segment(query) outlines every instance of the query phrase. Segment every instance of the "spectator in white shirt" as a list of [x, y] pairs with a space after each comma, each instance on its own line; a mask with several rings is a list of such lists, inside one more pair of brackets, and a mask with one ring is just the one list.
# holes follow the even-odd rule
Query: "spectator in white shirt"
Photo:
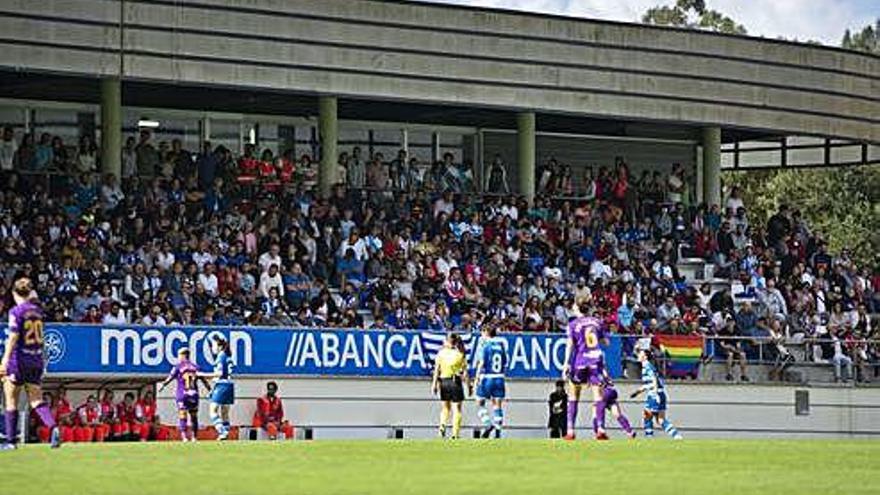
[[744, 203], [741, 198], [740, 191], [739, 187], [733, 187], [729, 196], [726, 202], [725, 207], [727, 210], [731, 210], [735, 212], [744, 207]]
[[154, 264], [163, 272], [169, 272], [175, 263], [175, 255], [171, 252], [170, 243], [164, 242], [160, 251], [155, 255]]
[[350, 234], [353, 229], [356, 228], [356, 223], [353, 219], [353, 212], [350, 208], [346, 208], [343, 213], [343, 218], [340, 222], [340, 230], [342, 234], [343, 238], [348, 238]]
[[500, 210], [500, 215], [503, 217], [509, 217], [510, 219], [515, 221], [518, 220], [518, 208], [509, 201], [511, 200], [506, 200], [502, 206]]
[[167, 323], [161, 312], [161, 308], [158, 304], [154, 304], [151, 308], [150, 313], [143, 317], [142, 321], [144, 325], [151, 326], [163, 326], [167, 325]]
[[779, 289], [775, 287], [775, 280], [769, 277], [766, 282], [766, 288], [760, 292], [760, 298], [762, 303], [766, 309], [769, 318], [785, 321], [788, 314], [787, 304], [784, 297]]
[[265, 298], [269, 297], [271, 288], [276, 287], [278, 290], [278, 295], [282, 297], [284, 296], [284, 290], [282, 277], [279, 271], [279, 265], [273, 264], [269, 266], [268, 271], [264, 271], [260, 276], [259, 289], [261, 296]]
[[[835, 381], [849, 381], [853, 375], [853, 361], [850, 356], [845, 354], [842, 341], [839, 335], [842, 330], [838, 327], [829, 327], [831, 330], [830, 334], [832, 341], [834, 352], [832, 359], [834, 369]], [[842, 368], [845, 368], [846, 373], [842, 375]]]
[[705, 283], [700, 286], [698, 293], [697, 291], [698, 304], [701, 309], [708, 312], [710, 309], [710, 302], [712, 294], [711, 287], [708, 283]]
[[215, 267], [213, 263], [207, 263], [204, 268], [204, 272], [199, 274], [198, 280], [204, 287], [206, 292], [212, 297], [218, 297], [218, 279], [215, 273]]
[[102, 323], [108, 325], [122, 325], [127, 323], [127, 320], [125, 312], [121, 307], [118, 302], [113, 302], [108, 313], [103, 316]]
[[664, 303], [657, 308], [657, 318], [661, 327], [665, 329], [671, 320], [681, 318], [681, 314], [672, 296], [667, 296]]
[[200, 251], [193, 254], [193, 261], [198, 267], [199, 271], [203, 270], [205, 265], [214, 262], [216, 258], [210, 250], [207, 241], [203, 241]]
[[604, 263], [602, 259], [596, 258], [591, 264], [589, 272], [591, 280], [606, 280], [610, 279], [613, 275], [612, 271], [610, 266]]
[[672, 280], [674, 276], [674, 273], [670, 262], [668, 257], [664, 257], [662, 261], [658, 260], [653, 264], [652, 269], [658, 279], [663, 280]]
[[113, 174], [106, 174], [101, 189], [101, 196], [103, 209], [106, 211], [115, 209], [125, 197], [118, 181]]
[[434, 203], [433, 210], [433, 217], [436, 218], [442, 213], [446, 213], [447, 216], [451, 216], [455, 208], [451, 192], [446, 191], [442, 197], [437, 199]]
[[451, 269], [459, 266], [457, 262], [449, 251], [446, 251], [443, 256], [438, 257], [435, 262], [435, 265], [438, 272], [443, 275], [444, 278], [449, 276]]
[[343, 258], [346, 252], [347, 253], [349, 249], [353, 250], [355, 259], [359, 261], [365, 261], [368, 257], [367, 244], [359, 235], [356, 229], [350, 233], [348, 238], [342, 241], [338, 250], [338, 255]]
[[18, 147], [14, 137], [14, 130], [10, 127], [3, 127], [2, 135], [2, 139], [0, 139], [0, 170], [5, 171], [11, 171], [14, 167], [14, 160]]
[[276, 265], [276, 268], [282, 265], [282, 261], [280, 254], [280, 246], [274, 242], [270, 247], [270, 250], [260, 255], [258, 262], [262, 272], [267, 272], [271, 265]]

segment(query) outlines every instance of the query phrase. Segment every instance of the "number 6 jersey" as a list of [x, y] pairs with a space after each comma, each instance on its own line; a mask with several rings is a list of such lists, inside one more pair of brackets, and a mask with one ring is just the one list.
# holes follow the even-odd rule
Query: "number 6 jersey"
[[599, 366], [603, 361], [603, 353], [600, 346], [601, 342], [606, 336], [606, 331], [605, 326], [599, 318], [582, 316], [574, 319], [569, 322], [568, 331], [568, 337], [573, 340], [574, 346], [570, 364], [572, 369], [576, 370]]

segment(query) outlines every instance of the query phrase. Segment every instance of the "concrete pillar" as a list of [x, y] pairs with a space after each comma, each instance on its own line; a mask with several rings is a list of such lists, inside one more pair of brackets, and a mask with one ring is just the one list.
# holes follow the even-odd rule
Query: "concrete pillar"
[[703, 178], [704, 174], [703, 167], [703, 149], [701, 145], [694, 145], [695, 159], [695, 190], [696, 204], [704, 203]]
[[476, 183], [476, 191], [480, 192], [484, 192], [485, 176], [484, 144], [484, 134], [482, 129], [477, 129], [474, 141], [474, 157], [475, 167], [477, 176], [475, 181]]
[[320, 96], [319, 101], [319, 128], [321, 152], [321, 157], [318, 174], [319, 191], [322, 196], [328, 196], [333, 185], [337, 183], [338, 139], [337, 100], [334, 96]]
[[121, 178], [122, 122], [122, 111], [121, 82], [119, 78], [109, 77], [101, 80], [101, 162], [102, 173], [113, 173], [117, 178]]
[[206, 115], [201, 119], [200, 124], [200, 139], [199, 150], [201, 150], [204, 142], [211, 140], [211, 118]]
[[431, 150], [432, 148], [431, 156], [432, 164], [442, 159], [441, 150], [441, 146], [440, 133], [436, 131], [432, 133]]
[[[28, 106], [26, 106], [24, 110], [24, 120], [23, 124], [25, 133], [32, 133], [33, 121], [33, 109]], [[39, 138], [34, 137], [35, 142]]]
[[721, 183], [720, 176], [721, 154], [721, 131], [719, 127], [707, 127], [702, 129], [703, 169], [703, 200], [709, 205], [716, 204], [721, 205]]
[[518, 131], [517, 138], [518, 190], [527, 200], [532, 205], [535, 193], [535, 165], [536, 159], [535, 152], [536, 133], [535, 112], [522, 112], [517, 115], [517, 121]]

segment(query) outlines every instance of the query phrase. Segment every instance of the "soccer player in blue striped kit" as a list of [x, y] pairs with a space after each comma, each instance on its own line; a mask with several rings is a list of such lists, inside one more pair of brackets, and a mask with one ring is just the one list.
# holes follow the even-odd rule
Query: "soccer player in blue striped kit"
[[[478, 406], [478, 415], [484, 427], [482, 438], [488, 438], [494, 430], [496, 438], [500, 438], [503, 427], [503, 402], [506, 396], [505, 377], [508, 362], [507, 351], [507, 340], [497, 335], [495, 327], [487, 326], [481, 329], [481, 338], [476, 351], [476, 394]], [[486, 408], [486, 401], [492, 402], [493, 412], [491, 418]]]
[[215, 380], [210, 395], [210, 417], [213, 425], [218, 435], [217, 440], [222, 441], [228, 439], [231, 429], [229, 418], [229, 411], [235, 400], [234, 385], [232, 375], [235, 365], [232, 357], [230, 345], [228, 341], [218, 336], [214, 336], [212, 340], [212, 348], [215, 358], [214, 372], [206, 377]]
[[655, 367], [650, 358], [650, 350], [643, 346], [638, 351], [637, 355], [642, 367], [641, 376], [643, 386], [629, 396], [633, 399], [642, 393], [646, 393], [644, 409], [644, 429], [646, 437], [652, 437], [655, 417], [660, 423], [664, 431], [675, 440], [682, 440], [682, 436], [671, 422], [666, 418], [667, 398], [664, 381], [657, 372]]

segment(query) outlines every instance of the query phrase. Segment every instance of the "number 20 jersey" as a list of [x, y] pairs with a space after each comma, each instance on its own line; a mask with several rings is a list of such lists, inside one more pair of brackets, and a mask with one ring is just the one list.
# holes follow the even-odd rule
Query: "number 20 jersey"
[[7, 365], [6, 374], [17, 384], [29, 384], [40, 385], [44, 368], [43, 355], [43, 312], [39, 305], [34, 302], [27, 301], [13, 307], [9, 313], [9, 324], [7, 330], [8, 335], [17, 334], [18, 338]]

